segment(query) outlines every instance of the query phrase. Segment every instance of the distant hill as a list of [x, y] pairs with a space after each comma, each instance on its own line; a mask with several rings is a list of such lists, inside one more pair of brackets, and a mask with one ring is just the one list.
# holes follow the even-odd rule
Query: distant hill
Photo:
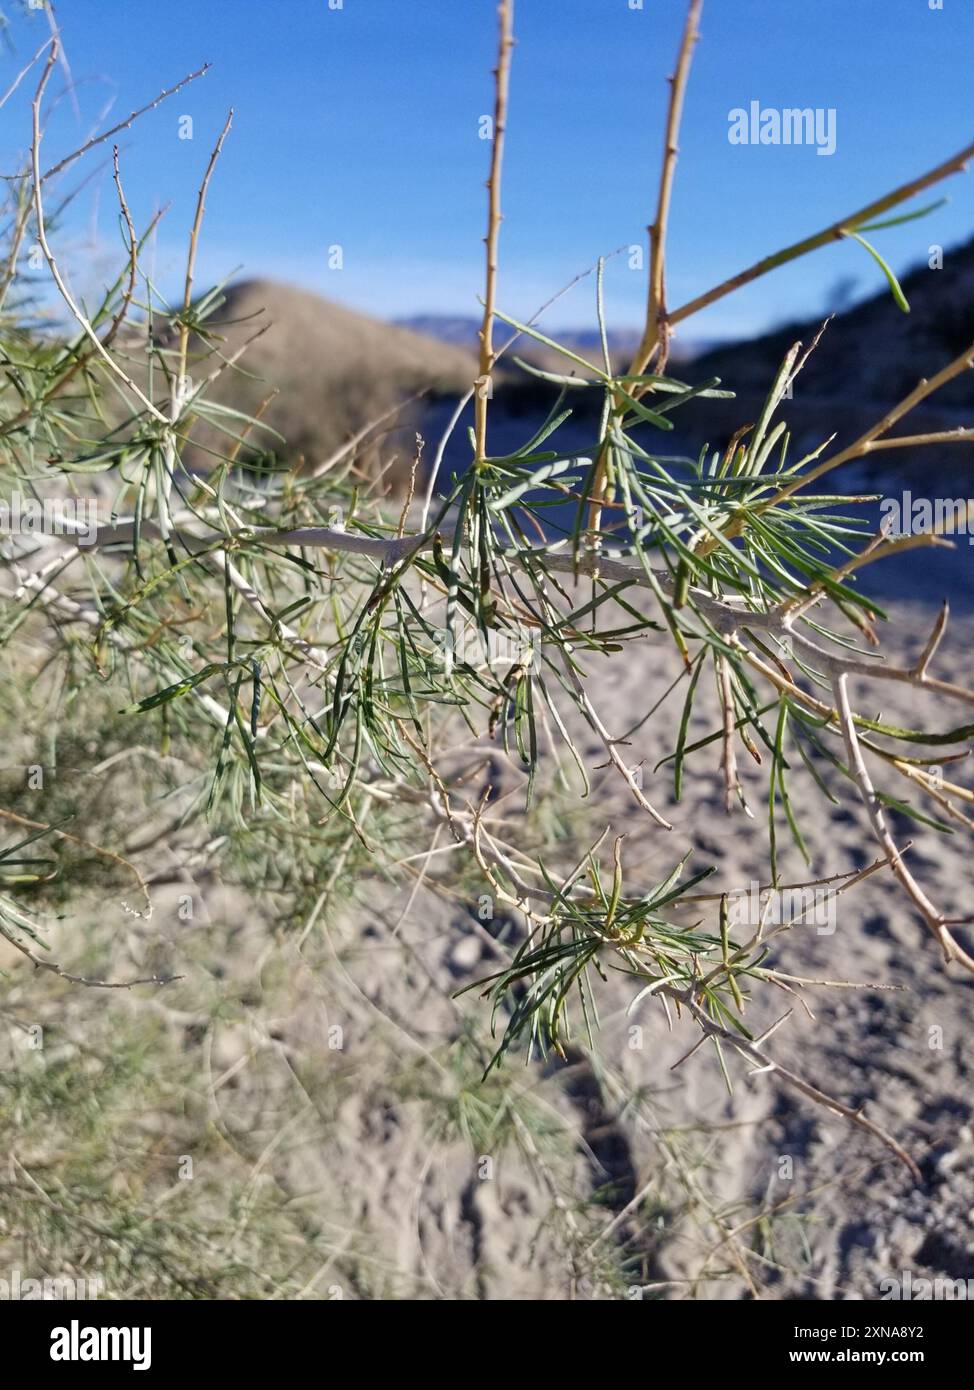
[[419, 314], [394, 320], [396, 325], [442, 342], [464, 347], [476, 351], [478, 344], [478, 334], [480, 327], [480, 320], [470, 316], [456, 316], [436, 314]]
[[[344, 441], [393, 405], [424, 389], [432, 396], [458, 396], [470, 387], [477, 373], [475, 356], [462, 346], [448, 344], [405, 327], [392, 325], [340, 306], [309, 291], [269, 281], [255, 280], [234, 284], [224, 292], [222, 304], [207, 321], [207, 331], [217, 336], [221, 354], [229, 356], [264, 324], [268, 329], [247, 351], [240, 364], [244, 370], [225, 372], [213, 399], [251, 414], [274, 387], [279, 392], [263, 418], [288, 441], [284, 447], [264, 433], [264, 445], [291, 459], [303, 456], [310, 467], [326, 458]], [[401, 418], [402, 464], [408, 464], [413, 448], [409, 418]], [[195, 431], [198, 445], [221, 447], [208, 427]], [[387, 460], [396, 447], [386, 439], [382, 456]]]
[[[970, 241], [945, 253], [943, 269], [934, 270], [923, 264], [900, 280], [912, 312], [905, 314], [897, 307], [877, 270], [877, 278], [883, 286], [872, 298], [835, 316], [795, 385], [795, 401], [812, 398], [870, 405], [890, 405], [905, 396], [922, 376], [931, 375], [974, 341], [974, 242]], [[720, 376], [724, 384], [744, 396], [765, 395], [787, 350], [797, 339], [809, 344], [823, 319], [796, 321], [749, 340], [720, 346], [693, 359], [694, 378]], [[974, 376], [974, 372], [950, 384], [938, 397], [939, 409], [956, 409], [974, 404]]]
[[[467, 347], [476, 354], [479, 344], [480, 318], [443, 315], [417, 315], [397, 320], [397, 324], [443, 342]], [[542, 321], [538, 328], [555, 341], [587, 358], [594, 363], [601, 364], [602, 354], [600, 337], [597, 329], [548, 329]], [[525, 333], [511, 351], [521, 358], [547, 370], [566, 371], [566, 359]], [[639, 343], [640, 333], [634, 330], [620, 330], [607, 333], [610, 358], [616, 368], [629, 359]], [[503, 342], [514, 331], [498, 319], [494, 332], [495, 346]]]

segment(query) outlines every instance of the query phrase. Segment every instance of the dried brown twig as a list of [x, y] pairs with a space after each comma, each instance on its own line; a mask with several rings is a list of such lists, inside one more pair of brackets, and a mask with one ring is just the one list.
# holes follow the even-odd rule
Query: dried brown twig
[[[642, 337], [629, 367], [628, 375], [642, 375], [661, 347], [661, 371], [665, 362], [669, 338], [669, 321], [666, 310], [665, 287], [666, 242], [670, 205], [679, 149], [678, 142], [684, 100], [693, 51], [698, 39], [703, 0], [690, 0], [675, 72], [671, 78], [663, 157], [655, 218], [649, 229], [650, 259], [647, 310]], [[608, 450], [603, 448], [594, 477], [589, 512], [589, 530], [594, 541], [600, 528], [602, 506], [607, 496]], [[625, 402], [617, 395], [615, 405], [616, 414], [625, 412]]]
[[500, 0], [498, 7], [499, 37], [497, 65], [495, 71], [495, 102], [493, 120], [490, 171], [488, 179], [488, 221], [486, 239], [486, 267], [484, 309], [479, 338], [479, 374], [475, 394], [475, 447], [478, 460], [485, 457], [487, 410], [490, 388], [490, 376], [495, 360], [492, 335], [495, 309], [499, 235], [501, 219], [501, 177], [508, 102], [510, 69], [513, 46], [514, 0]]

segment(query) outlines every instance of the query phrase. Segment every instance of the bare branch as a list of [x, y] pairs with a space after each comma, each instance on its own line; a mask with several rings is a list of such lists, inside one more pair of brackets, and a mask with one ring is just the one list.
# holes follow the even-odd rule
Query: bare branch
[[[107, 141], [123, 130], [128, 128], [143, 115], [156, 108], [164, 101], [209, 71], [211, 64], [206, 62], [201, 68], [185, 77], [175, 85], [162, 91], [153, 101], [134, 111], [125, 119], [101, 134], [93, 138], [46, 170], [41, 177], [45, 181], [55, 176], [93, 148]], [[55, 39], [55, 49], [59, 46]]]
[[669, 79], [671, 89], [667, 117], [664, 152], [655, 220], [649, 229], [650, 249], [650, 263], [647, 313], [643, 336], [629, 367], [629, 375], [640, 375], [645, 371], [656, 351], [660, 347], [660, 371], [665, 367], [668, 333], [665, 293], [666, 238], [673, 184], [679, 150], [678, 143], [684, 100], [694, 48], [699, 38], [699, 24], [703, 0], [691, 0], [682, 37], [675, 74]]
[[847, 234], [955, 173], [963, 172], [974, 155], [973, 142], [943, 163], [919, 177], [904, 184], [894, 191], [837, 221], [821, 231], [765, 258], [673, 311], [669, 316], [669, 324], [674, 325], [775, 269], [836, 240], [841, 242]]
[[495, 308], [499, 230], [501, 221], [501, 175], [507, 114], [511, 57], [514, 43], [513, 32], [514, 0], [500, 0], [498, 7], [499, 35], [498, 57], [495, 72], [495, 93], [490, 170], [488, 181], [488, 222], [486, 239], [486, 277], [483, 318], [480, 333], [479, 374], [475, 396], [475, 446], [478, 459], [486, 456], [486, 426], [491, 372], [495, 361], [492, 335]]
[[[678, 152], [678, 138], [684, 98], [694, 47], [699, 37], [699, 21], [703, 0], [690, 0], [675, 72], [670, 79], [670, 91], [663, 158], [655, 219], [649, 230], [650, 246], [650, 263], [647, 312], [642, 338], [630, 365], [629, 375], [642, 375], [662, 341], [665, 355], [669, 332], [665, 301], [665, 251], [670, 202]], [[608, 446], [603, 443], [593, 479], [589, 506], [588, 527], [593, 546], [599, 548], [597, 537], [601, 524], [601, 511], [605, 501], [608, 470]], [[625, 402], [617, 395], [615, 413], [625, 412]]]
[[179, 379], [183, 379], [186, 374], [188, 347], [190, 332], [188, 316], [192, 300], [192, 291], [200, 231], [205, 210], [206, 196], [211, 179], [233, 120], [234, 112], [231, 108], [212, 152], [198, 192], [196, 210], [190, 234], [184, 285], [183, 312], [180, 324], [179, 353]]
[[50, 972], [70, 983], [91, 988], [112, 989], [130, 989], [137, 985], [150, 984], [156, 986], [163, 986], [176, 982], [184, 977], [178, 975], [137, 977], [120, 981], [111, 981], [72, 974], [55, 962], [46, 959], [39, 955], [22, 941], [9, 929], [0, 922], [0, 935], [33, 964], [36, 969]]

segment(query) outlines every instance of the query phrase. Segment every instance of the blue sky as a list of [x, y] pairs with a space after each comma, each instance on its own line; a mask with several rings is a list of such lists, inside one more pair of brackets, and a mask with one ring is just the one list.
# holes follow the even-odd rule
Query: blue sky
[[[80, 110], [63, 100], [49, 125], [48, 158], [125, 115], [206, 60], [213, 70], [122, 137], [122, 174], [137, 223], [144, 224], [158, 204], [171, 203], [153, 255], [162, 288], [175, 291], [198, 181], [229, 105], [236, 107], [234, 126], [212, 185], [198, 275], [200, 285], [234, 271], [289, 280], [380, 316], [477, 313], [489, 144], [477, 137], [480, 117], [491, 109], [496, 18], [494, 0], [342, 0], [196, 0], [61, 0], [57, 8]], [[688, 96], [671, 227], [668, 298], [678, 304], [770, 251], [819, 227], [938, 162], [974, 138], [974, 2], [965, 0], [853, 0], [707, 0]], [[525, 316], [600, 255], [644, 241], [657, 183], [666, 87], [685, 13], [681, 0], [547, 0], [518, 0], [505, 182], [499, 305], [516, 316]], [[860, 296], [882, 286], [880, 272], [862, 249], [848, 242], [775, 274], [685, 325], [684, 336], [708, 338], [750, 332], [824, 307], [838, 281], [853, 276]], [[822, 157], [810, 146], [733, 146], [728, 140], [728, 112], [756, 101], [766, 107], [835, 108], [836, 152]], [[65, 252], [79, 279], [105, 273], [119, 243], [108, 160], [82, 190], [62, 231]], [[926, 259], [932, 242], [949, 247], [974, 234], [974, 183], [969, 173], [948, 181], [949, 205], [929, 218], [879, 235], [883, 251], [898, 270]], [[640, 319], [646, 278], [621, 256], [607, 272], [607, 299], [612, 326], [633, 327]], [[44, 17], [29, 14], [12, 25], [18, 52], [2, 58], [4, 86], [43, 36]], [[551, 311], [550, 325], [593, 326], [591, 278]], [[3, 110], [6, 167], [28, 139], [26, 91]], [[329, 246], [343, 247], [343, 269], [329, 269]], [[178, 139], [178, 121], [191, 115], [194, 139]]]

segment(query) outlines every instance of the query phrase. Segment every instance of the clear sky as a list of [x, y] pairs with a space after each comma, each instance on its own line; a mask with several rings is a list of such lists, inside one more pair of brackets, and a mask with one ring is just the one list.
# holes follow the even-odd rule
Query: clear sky
[[[56, 9], [77, 90], [77, 108], [62, 100], [49, 126], [48, 160], [129, 112], [207, 60], [213, 71], [155, 111], [122, 137], [122, 171], [134, 215], [141, 226], [159, 203], [171, 202], [155, 251], [158, 281], [173, 290], [198, 181], [229, 105], [235, 106], [234, 126], [213, 182], [199, 264], [199, 284], [234, 271], [286, 279], [381, 316], [477, 313], [489, 144], [478, 137], [480, 117], [491, 110], [496, 17], [494, 0], [341, 0], [245, 0], [61, 0]], [[974, 0], [839, 0], [707, 0], [687, 103], [671, 228], [669, 299], [680, 303], [766, 253], [819, 227], [940, 161], [974, 138]], [[517, 0], [499, 306], [523, 317], [603, 253], [644, 241], [658, 176], [666, 85], [684, 16], [682, 0]], [[882, 287], [881, 273], [861, 248], [846, 242], [774, 275], [693, 321], [686, 335], [712, 337], [747, 332], [824, 308], [838, 282], [853, 276], [860, 295]], [[727, 114], [754, 101], [764, 108], [809, 107], [835, 110], [836, 153], [824, 157], [809, 145], [732, 145]], [[109, 160], [95, 161], [62, 232], [72, 262], [101, 270], [119, 246]], [[931, 242], [950, 247], [974, 234], [974, 175], [951, 178], [947, 208], [876, 238], [896, 269], [926, 260]], [[641, 315], [645, 277], [619, 257], [606, 283], [611, 325], [633, 327]], [[43, 37], [45, 17], [28, 11], [11, 24], [16, 51], [2, 56], [4, 87]], [[25, 89], [0, 114], [6, 166], [28, 144], [28, 94]], [[551, 325], [593, 326], [590, 279], [551, 312]], [[329, 269], [329, 246], [343, 247], [343, 269]], [[178, 139], [179, 118], [193, 119], [193, 140]]]

